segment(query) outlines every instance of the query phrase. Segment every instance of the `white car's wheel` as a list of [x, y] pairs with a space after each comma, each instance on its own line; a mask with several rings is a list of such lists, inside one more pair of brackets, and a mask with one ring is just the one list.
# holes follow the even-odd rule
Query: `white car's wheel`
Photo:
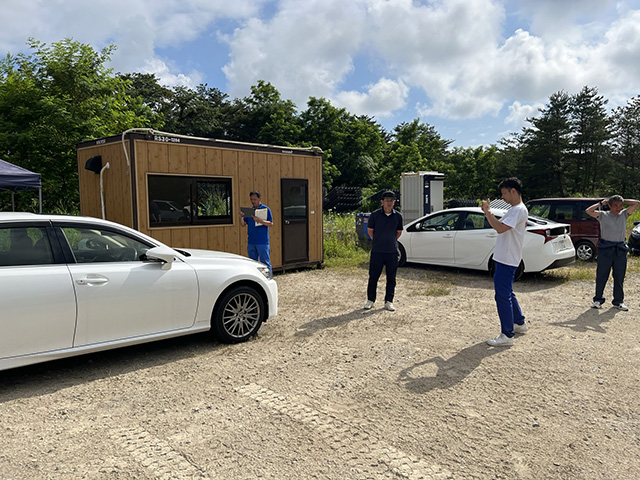
[[407, 260], [406, 253], [406, 251], [402, 244], [398, 243], [398, 266], [400, 267], [405, 265]]
[[213, 313], [212, 322], [212, 331], [216, 338], [225, 343], [236, 343], [248, 340], [253, 335], [257, 332], [261, 325], [265, 316], [265, 309], [264, 302], [261, 296], [255, 289], [248, 286], [239, 286], [231, 289], [220, 298]]

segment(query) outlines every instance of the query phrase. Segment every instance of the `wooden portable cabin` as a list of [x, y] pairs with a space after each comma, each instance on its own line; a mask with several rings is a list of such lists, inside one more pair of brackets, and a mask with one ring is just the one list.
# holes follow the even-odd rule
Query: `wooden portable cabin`
[[136, 129], [122, 134], [78, 144], [77, 150], [81, 211], [82, 215], [104, 218], [129, 226], [174, 247], [207, 249], [247, 255], [247, 231], [240, 223], [240, 207], [250, 207], [249, 193], [255, 189], [261, 193], [262, 202], [271, 208], [274, 223], [270, 230], [271, 262], [274, 270], [319, 265], [323, 262], [322, 225], [322, 151], [317, 148], [295, 148], [234, 142], [177, 135], [145, 129]]

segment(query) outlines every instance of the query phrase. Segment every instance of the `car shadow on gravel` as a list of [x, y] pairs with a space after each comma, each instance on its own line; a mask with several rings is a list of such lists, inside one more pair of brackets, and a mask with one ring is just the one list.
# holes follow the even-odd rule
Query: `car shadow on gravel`
[[312, 336], [319, 331], [324, 329], [337, 327], [348, 323], [352, 321], [361, 319], [375, 314], [380, 309], [373, 308], [370, 310], [366, 310], [359, 308], [348, 313], [316, 319], [306, 323], [300, 326], [294, 336], [301, 337], [308, 337]]
[[[501, 352], [505, 352], [504, 348], [489, 347], [484, 341], [467, 347], [448, 359], [444, 359], [439, 356], [435, 356], [406, 368], [399, 373], [398, 378], [399, 382], [403, 384], [407, 390], [417, 394], [424, 394], [436, 389], [448, 389], [461, 382], [479, 366], [484, 359]], [[426, 375], [419, 373], [425, 367], [432, 363], [437, 369], [436, 375]]]
[[608, 332], [603, 328], [602, 324], [608, 322], [613, 319], [616, 314], [620, 312], [618, 309], [612, 308], [603, 311], [592, 308], [589, 308], [576, 318], [559, 322], [552, 322], [548, 325], [568, 328], [579, 333], [592, 332], [605, 334]]
[[208, 332], [204, 332], [185, 336], [83, 355], [21, 367], [0, 372], [0, 403], [19, 398], [28, 398], [51, 393], [65, 388], [106, 378], [114, 377], [186, 359], [227, 347], [213, 340]]

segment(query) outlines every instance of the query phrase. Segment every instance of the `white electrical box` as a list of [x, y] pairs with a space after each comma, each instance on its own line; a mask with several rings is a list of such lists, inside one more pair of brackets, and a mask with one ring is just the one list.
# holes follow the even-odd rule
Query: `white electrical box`
[[401, 174], [400, 189], [400, 205], [404, 223], [406, 224], [423, 216], [443, 209], [443, 192], [445, 175], [441, 173], [428, 171], [420, 171], [418, 172], [406, 172]]

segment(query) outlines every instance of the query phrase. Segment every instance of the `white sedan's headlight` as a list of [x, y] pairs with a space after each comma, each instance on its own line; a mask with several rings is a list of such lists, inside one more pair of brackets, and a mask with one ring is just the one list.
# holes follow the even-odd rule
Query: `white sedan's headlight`
[[268, 279], [272, 279], [272, 274], [268, 267], [263, 265], [261, 265], [257, 267], [260, 272]]

